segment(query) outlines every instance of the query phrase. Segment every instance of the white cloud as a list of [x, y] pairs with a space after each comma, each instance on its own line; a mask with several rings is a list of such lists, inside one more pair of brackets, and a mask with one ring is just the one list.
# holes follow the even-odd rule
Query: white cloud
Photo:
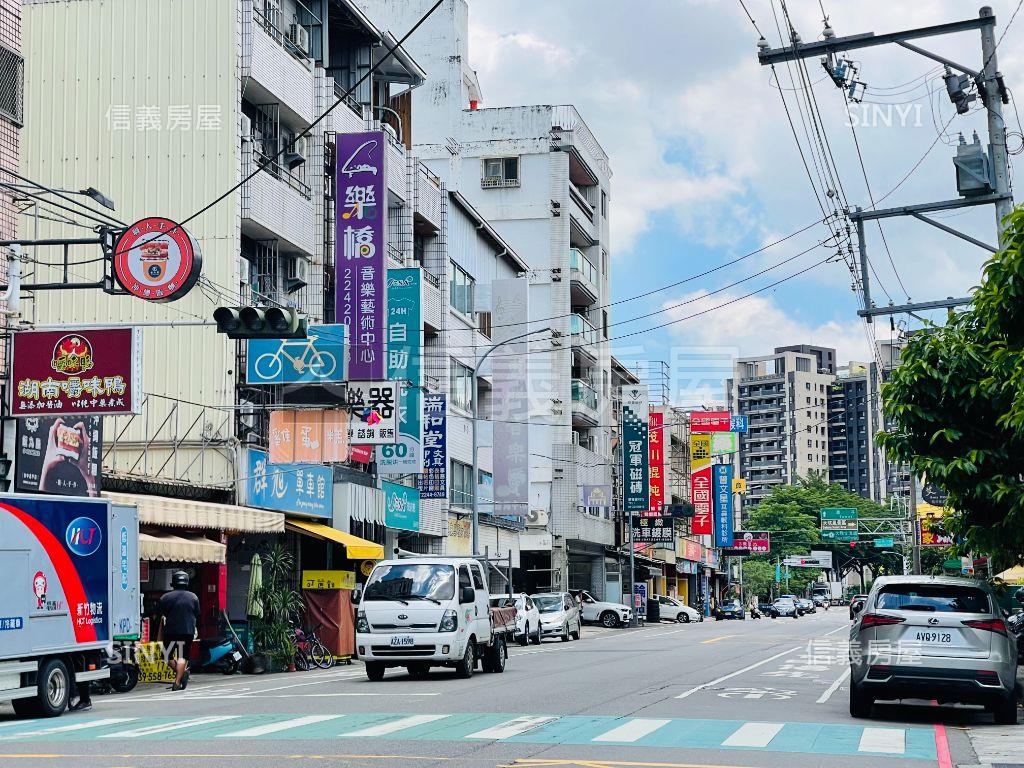
[[[777, 346], [807, 344], [836, 348], [839, 361], [873, 359], [861, 321], [854, 319], [844, 323], [831, 320], [818, 324], [797, 320], [770, 296], [759, 295], [742, 298], [745, 294], [728, 292], [711, 295], [702, 290], [665, 301], [662, 306], [671, 321], [679, 321], [669, 329], [676, 342], [687, 346], [734, 347], [740, 356], [768, 354]], [[702, 312], [708, 313], [689, 319], [683, 319]]]

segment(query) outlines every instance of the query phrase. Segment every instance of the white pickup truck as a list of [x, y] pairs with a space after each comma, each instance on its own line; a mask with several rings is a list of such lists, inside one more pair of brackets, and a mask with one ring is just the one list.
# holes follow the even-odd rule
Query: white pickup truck
[[461, 678], [471, 678], [479, 659], [485, 672], [503, 672], [507, 656], [507, 641], [515, 632], [515, 608], [491, 608], [484, 568], [478, 560], [471, 558], [423, 557], [382, 561], [375, 566], [358, 598], [356, 621], [356, 645], [358, 657], [363, 661], [370, 681], [381, 681], [388, 667], [405, 667], [413, 678], [424, 678], [432, 667], [453, 667]]

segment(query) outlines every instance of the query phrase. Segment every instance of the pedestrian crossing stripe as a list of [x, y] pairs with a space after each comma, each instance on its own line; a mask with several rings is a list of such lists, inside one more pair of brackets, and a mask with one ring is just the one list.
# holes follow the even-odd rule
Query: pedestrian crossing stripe
[[583, 745], [587, 744], [689, 749], [761, 751], [839, 755], [870, 755], [882, 758], [937, 760], [933, 729], [921, 727], [904, 728], [803, 722], [758, 722], [673, 718], [532, 715], [488, 713], [435, 714], [397, 713], [364, 713], [319, 715], [277, 714], [198, 716], [189, 718], [141, 717], [75, 719], [74, 723], [51, 722], [50, 727], [41, 727], [40, 721], [8, 720], [0, 723], [0, 742], [70, 742], [100, 740], [109, 743], [122, 739], [191, 741], [243, 739], [248, 740], [328, 740], [335, 739], [456, 741]]

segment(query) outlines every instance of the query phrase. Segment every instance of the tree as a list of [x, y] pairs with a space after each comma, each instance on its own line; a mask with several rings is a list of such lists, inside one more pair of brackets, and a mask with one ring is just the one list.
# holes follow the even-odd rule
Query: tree
[[957, 539], [959, 552], [987, 551], [1001, 564], [1015, 564], [1024, 558], [1024, 310], [1024, 210], [1018, 208], [1006, 218], [1006, 246], [985, 264], [982, 283], [973, 295], [973, 305], [965, 311], [951, 313], [944, 327], [931, 327], [912, 335], [901, 355], [901, 362], [882, 391], [884, 413], [893, 426], [879, 437], [892, 459], [909, 465], [915, 475], [923, 476], [948, 492], [947, 526]]
[[766, 599], [771, 593], [774, 582], [774, 565], [764, 560], [745, 559], [743, 566], [743, 576], [744, 590], [748, 600], [752, 597], [756, 597], [760, 600]]

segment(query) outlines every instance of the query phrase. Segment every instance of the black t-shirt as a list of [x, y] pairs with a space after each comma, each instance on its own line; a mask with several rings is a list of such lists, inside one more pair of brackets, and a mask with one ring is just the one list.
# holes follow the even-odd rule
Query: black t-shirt
[[196, 624], [200, 614], [200, 605], [198, 597], [188, 589], [176, 589], [165, 594], [160, 598], [157, 609], [159, 614], [165, 619], [164, 630], [165, 634], [194, 636]]

